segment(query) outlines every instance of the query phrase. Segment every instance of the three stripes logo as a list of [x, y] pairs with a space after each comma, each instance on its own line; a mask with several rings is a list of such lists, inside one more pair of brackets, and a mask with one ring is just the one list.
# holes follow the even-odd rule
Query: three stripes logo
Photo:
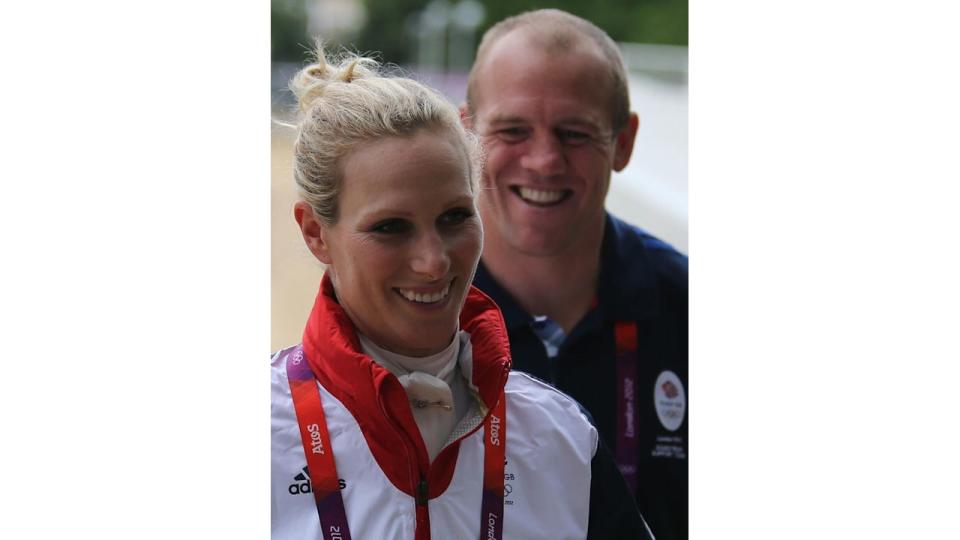
[[300, 473], [297, 474], [294, 478], [294, 482], [288, 486], [288, 490], [291, 495], [312, 493], [308, 469], [305, 465]]
[[[294, 482], [288, 486], [288, 491], [291, 495], [308, 494], [312, 492], [308, 469], [305, 465], [300, 472], [294, 477]], [[338, 479], [340, 491], [346, 488], [346, 483], [344, 479]]]

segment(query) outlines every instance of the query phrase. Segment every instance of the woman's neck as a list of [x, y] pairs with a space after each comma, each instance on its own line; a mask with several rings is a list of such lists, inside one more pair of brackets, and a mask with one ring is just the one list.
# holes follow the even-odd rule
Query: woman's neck
[[449, 345], [444, 349], [432, 355], [421, 357], [412, 357], [390, 351], [376, 344], [362, 333], [357, 333], [362, 350], [376, 362], [398, 377], [413, 372], [423, 372], [441, 378], [448, 374], [456, 364], [459, 352], [460, 339], [456, 333]]

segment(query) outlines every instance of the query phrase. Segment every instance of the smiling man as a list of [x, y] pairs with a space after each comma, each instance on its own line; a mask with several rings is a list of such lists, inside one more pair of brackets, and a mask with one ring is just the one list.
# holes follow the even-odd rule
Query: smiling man
[[658, 540], [687, 539], [687, 258], [661, 241], [607, 213], [604, 206], [612, 171], [621, 171], [629, 162], [639, 125], [638, 115], [630, 111], [625, 71], [619, 51], [608, 35], [590, 22], [559, 10], [539, 10], [503, 20], [485, 33], [469, 78], [467, 102], [461, 109], [462, 122], [480, 136], [487, 154], [479, 205], [486, 237], [475, 283], [501, 306], [510, 337], [514, 368], [534, 374], [571, 395], [590, 411], [606, 444], [614, 450], [621, 472], [636, 496], [638, 506]]

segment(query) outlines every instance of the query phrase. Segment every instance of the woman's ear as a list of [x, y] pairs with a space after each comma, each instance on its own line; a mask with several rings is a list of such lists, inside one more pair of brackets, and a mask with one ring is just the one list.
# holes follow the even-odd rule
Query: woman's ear
[[294, 216], [296, 221], [299, 226], [305, 243], [313, 255], [321, 262], [327, 265], [331, 265], [330, 248], [326, 240], [328, 226], [323, 224], [315, 215], [310, 205], [303, 201], [297, 201], [294, 206]]

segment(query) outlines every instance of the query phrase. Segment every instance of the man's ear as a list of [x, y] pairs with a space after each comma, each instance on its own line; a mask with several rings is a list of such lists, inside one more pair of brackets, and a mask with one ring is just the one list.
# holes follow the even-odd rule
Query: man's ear
[[459, 111], [461, 123], [466, 129], [471, 130], [473, 129], [473, 119], [468, 107], [466, 103], [464, 103], [459, 106]]
[[326, 240], [326, 236], [329, 226], [324, 225], [315, 215], [310, 205], [303, 201], [297, 201], [294, 206], [294, 217], [300, 229], [305, 243], [313, 255], [321, 262], [327, 265], [331, 265], [330, 248]]
[[631, 112], [627, 123], [616, 136], [615, 141], [615, 151], [613, 161], [613, 170], [617, 172], [621, 171], [626, 167], [630, 160], [639, 126], [639, 116], [635, 113]]

